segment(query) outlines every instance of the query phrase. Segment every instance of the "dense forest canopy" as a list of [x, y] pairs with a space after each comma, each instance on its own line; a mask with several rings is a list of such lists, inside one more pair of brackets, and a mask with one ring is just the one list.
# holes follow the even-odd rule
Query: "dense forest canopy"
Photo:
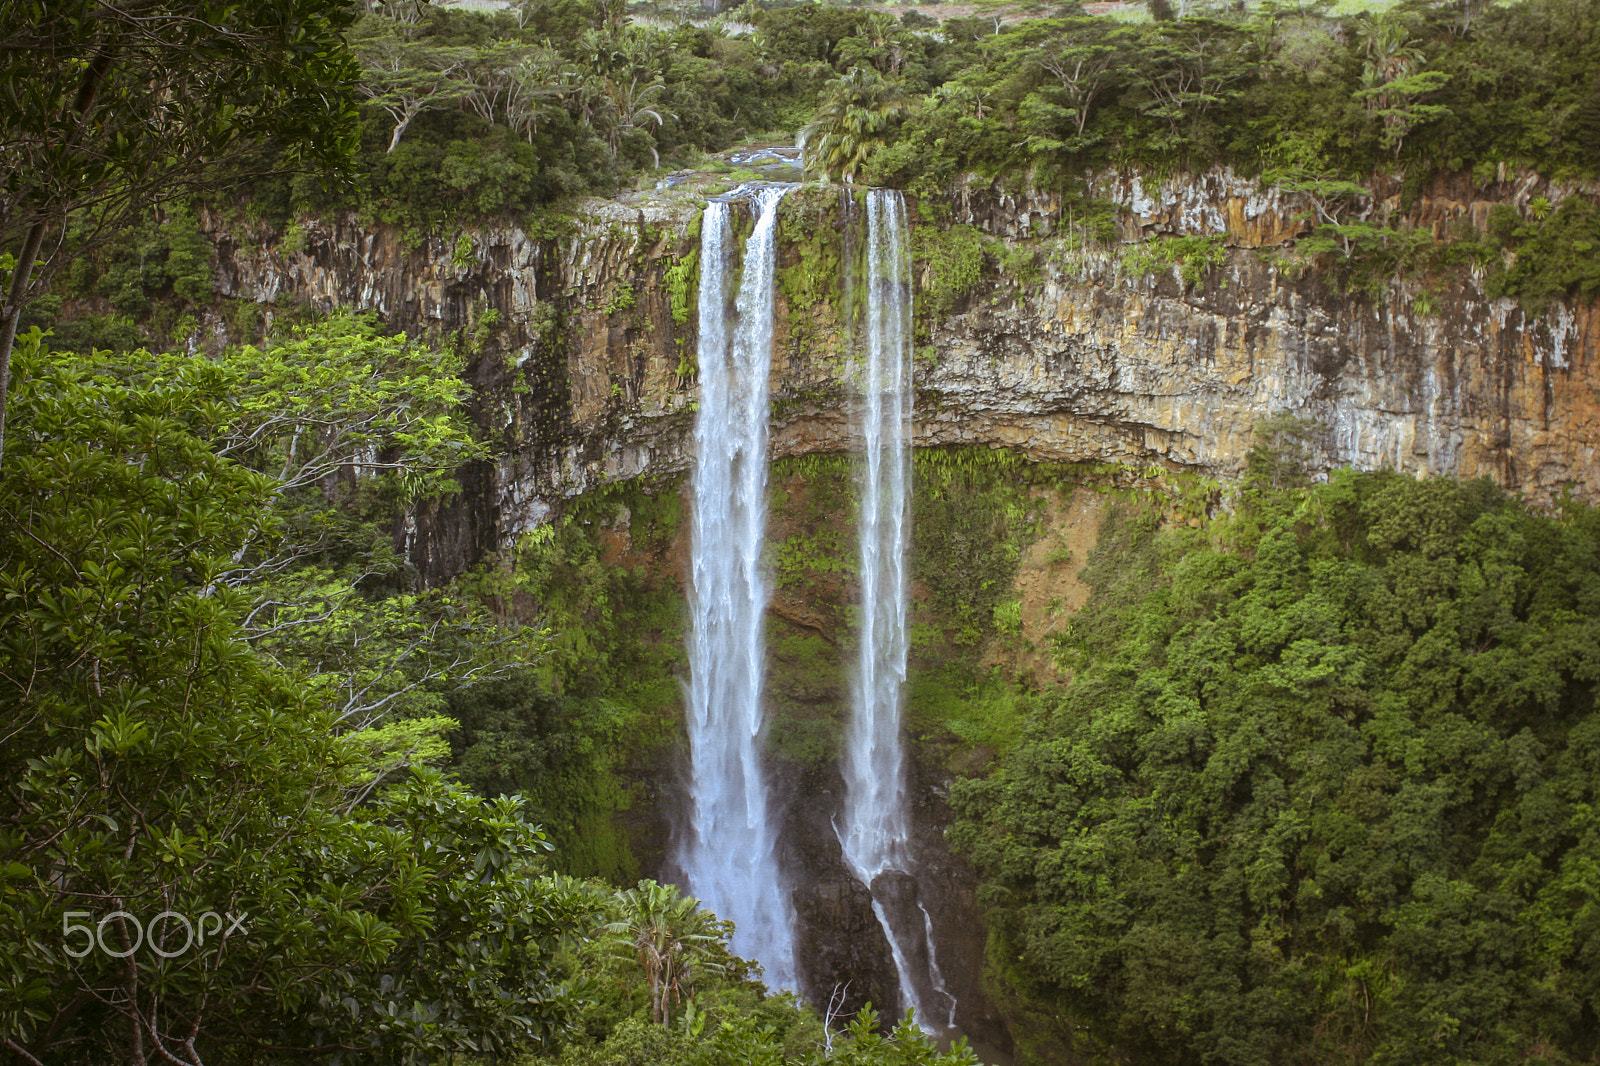
[[[748, 134], [790, 136], [815, 117], [884, 150], [865, 173], [867, 180], [928, 192], [943, 190], [961, 174], [1032, 174], [1046, 185], [1110, 163], [1198, 169], [1217, 161], [1299, 185], [1363, 179], [1376, 170], [1402, 170], [1416, 183], [1436, 171], [1528, 166], [1549, 174], [1593, 174], [1600, 160], [1600, 12], [1590, 0], [1531, 0], [1510, 4], [1405, 2], [1383, 11], [1335, 17], [1329, 3], [1187, 6], [1186, 15], [1139, 22], [1087, 15], [1072, 3], [1013, 20], [896, 18], [892, 8], [752, 4], [711, 21], [673, 24], [630, 19], [621, 3], [558, 2], [518, 5], [491, 16], [438, 8], [409, 9], [403, 18], [370, 13], [352, 33], [362, 63], [364, 203], [382, 218], [422, 220], [446, 202], [469, 212], [522, 211], [565, 194], [610, 191], [636, 171], [685, 165]], [[328, 205], [304, 182], [277, 204]]]
[[1600, 673], [1600, 515], [1582, 506], [1536, 516], [1489, 484], [1347, 472], [1316, 488], [1274, 489], [1261, 453], [1238, 514], [1199, 530], [1159, 528], [1156, 511], [1131, 505], [1115, 513], [1086, 569], [1096, 595], [1059, 643], [1076, 676], [1059, 699], [1042, 701], [1002, 769], [958, 788], [959, 842], [992, 877], [986, 888], [1003, 980], [1150, 1062], [1593, 1062], [1600, 1028], [1600, 900], [1595, 880], [1596, 686]]
[[1559, 182], [1600, 174], [1600, 11], [1593, 0], [1529, 0], [1500, 4], [1406, 1], [1381, 10], [1336, 14], [1328, 4], [1185, 5], [1182, 17], [1089, 17], [1078, 6], [1000, 7], [1001, 18], [897, 16], [892, 8], [798, 4], [749, 5], [695, 22], [632, 14], [620, 1], [552, 0], [485, 12], [422, 4], [385, 4], [361, 15], [347, 31], [353, 66], [348, 166], [335, 172], [278, 152], [271, 137], [238, 140], [252, 149], [226, 170], [237, 179], [255, 173], [244, 196], [180, 201], [140, 214], [117, 241], [100, 240], [106, 210], [91, 204], [55, 230], [46, 264], [64, 271], [48, 293], [35, 284], [20, 324], [56, 327], [66, 343], [127, 349], [174, 339], [212, 291], [201, 210], [275, 227], [284, 250], [296, 250], [301, 220], [353, 209], [364, 225], [393, 225], [406, 243], [493, 218], [516, 221], [536, 237], [557, 237], [576, 197], [659, 183], [674, 169], [727, 165], [707, 155], [741, 142], [806, 143], [813, 174], [902, 188], [918, 196], [920, 218], [937, 224], [955, 187], [972, 182], [1060, 192], [1093, 240], [1115, 239], [1116, 206], [1089, 198], [1084, 177], [1112, 166], [1161, 176], [1223, 164], [1305, 198], [1312, 206], [1294, 255], [1327, 269], [1347, 288], [1378, 289], [1396, 277], [1434, 271], [1483, 271], [1489, 296], [1514, 296], [1536, 315], [1558, 299], [1590, 299], [1600, 291], [1600, 209], [1585, 196], [1535, 197], [1525, 210], [1503, 205], [1477, 230], [1464, 219], [1440, 234], [1374, 220], [1378, 199], [1397, 189], [1402, 213], [1434, 176], [1461, 172], [1483, 185], [1530, 169]]

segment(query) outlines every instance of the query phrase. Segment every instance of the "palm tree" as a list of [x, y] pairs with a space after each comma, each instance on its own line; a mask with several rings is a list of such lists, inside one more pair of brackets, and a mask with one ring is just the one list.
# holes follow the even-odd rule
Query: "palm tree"
[[616, 893], [624, 917], [605, 926], [618, 955], [637, 960], [644, 970], [650, 992], [653, 1022], [669, 1025], [672, 1006], [693, 993], [693, 982], [697, 974], [722, 972], [724, 965], [717, 957], [731, 926], [699, 907], [698, 899], [680, 895], [676, 888], [645, 879], [635, 888]]
[[1396, 18], [1362, 16], [1357, 33], [1364, 44], [1363, 87], [1356, 96], [1365, 100], [1367, 109], [1380, 117], [1383, 123], [1382, 142], [1397, 155], [1408, 132], [1422, 123], [1447, 115], [1449, 110], [1441, 105], [1421, 103], [1422, 98], [1443, 86], [1450, 76], [1442, 71], [1415, 71], [1425, 60], [1424, 53], [1411, 38], [1409, 29]]
[[[1409, 31], [1405, 25], [1396, 19], [1363, 15], [1357, 25], [1357, 36], [1362, 43], [1365, 57], [1363, 64], [1363, 88], [1370, 90], [1377, 90], [1408, 75], [1424, 57], [1421, 51], [1411, 40]], [[1380, 110], [1389, 107], [1388, 97], [1380, 92], [1369, 96], [1367, 105], [1370, 110]]]
[[890, 125], [906, 108], [901, 89], [870, 67], [859, 66], [829, 84], [813, 118], [800, 132], [807, 171], [827, 173], [830, 179], [852, 181], [873, 152], [887, 142]]
[[[625, 86], [619, 79], [608, 84], [613, 122], [608, 133], [608, 144], [613, 160], [617, 154], [621, 136], [640, 127], [645, 120], [653, 119], [658, 127], [664, 125], [663, 115], [653, 105], [653, 96], [666, 88], [663, 82], [644, 84], [636, 77]], [[652, 137], [649, 145], [657, 170], [660, 165], [660, 157]]]

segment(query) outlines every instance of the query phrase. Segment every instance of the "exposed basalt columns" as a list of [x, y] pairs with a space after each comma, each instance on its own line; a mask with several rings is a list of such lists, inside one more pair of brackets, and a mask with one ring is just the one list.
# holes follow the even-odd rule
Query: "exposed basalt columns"
[[[1086, 175], [1084, 191], [1088, 197], [1117, 204], [1123, 210], [1118, 225], [1124, 242], [1156, 236], [1222, 236], [1232, 246], [1252, 248], [1279, 245], [1310, 232], [1317, 220], [1315, 203], [1308, 194], [1287, 192], [1221, 166], [1163, 180], [1134, 171], [1105, 170]], [[1398, 229], [1427, 228], [1435, 238], [1448, 237], [1455, 226], [1468, 225], [1483, 232], [1494, 207], [1506, 205], [1528, 217], [1534, 200], [1541, 197], [1555, 204], [1573, 194], [1600, 200], [1600, 182], [1552, 181], [1528, 171], [1510, 171], [1502, 165], [1493, 180], [1480, 184], [1464, 173], [1439, 174], [1421, 185], [1407, 202], [1402, 174], [1374, 174], [1364, 184], [1371, 195], [1351, 204], [1348, 217]], [[1075, 216], [1059, 194], [1029, 190], [1017, 194], [976, 184], [962, 188], [952, 203], [952, 221], [978, 225], [1001, 238], [1017, 240], [1047, 236], [1072, 228]]]
[[[1228, 477], [1240, 470], [1255, 423], [1283, 411], [1317, 419], [1330, 427], [1315, 461], [1324, 469], [1342, 465], [1490, 479], [1541, 502], [1569, 489], [1583, 499], [1600, 500], [1600, 395], [1595, 384], [1600, 330], [1595, 308], [1557, 305], [1533, 323], [1510, 300], [1491, 301], [1470, 275], [1431, 280], [1431, 314], [1418, 312], [1419, 282], [1396, 283], [1378, 299], [1341, 293], [1312, 272], [1293, 280], [1248, 245], [1273, 243], [1294, 232], [1307, 205], [1220, 169], [1155, 188], [1136, 176], [1098, 175], [1093, 191], [1129, 205], [1128, 234], [1225, 233], [1227, 261], [1188, 286], [1177, 269], [1143, 277], [1120, 277], [1114, 252], [1063, 253], [1060, 244], [1030, 241], [1065, 225], [1057, 197], [968, 190], [952, 204], [954, 216], [1035, 252], [1042, 278], [1024, 287], [991, 275], [930, 336], [934, 357], [917, 359], [917, 444], [1011, 445], [1041, 459], [1152, 464]], [[299, 249], [248, 244], [216, 222], [219, 280], [226, 295], [268, 301], [287, 293], [318, 306], [373, 307], [397, 328], [437, 333], [468, 328], [475, 419], [500, 445], [500, 460], [468, 477], [470, 497], [413, 519], [406, 542], [426, 576], [445, 577], [490, 551], [505, 551], [570, 497], [618, 479], [687, 469], [694, 394], [692, 321], [674, 322], [666, 270], [688, 249], [699, 206], [689, 201], [635, 207], [592, 200], [574, 233], [543, 242], [512, 226], [452, 233], [409, 249], [392, 229], [364, 230], [351, 218], [302, 224]], [[816, 342], [808, 308], [781, 308], [772, 386], [774, 456], [845, 449], [852, 445], [838, 350]], [[1424, 189], [1404, 219], [1430, 226], [1570, 190], [1515, 175], [1484, 190], [1462, 179], [1441, 179]], [[1399, 211], [1397, 190], [1380, 188], [1376, 212]], [[492, 308], [500, 318], [494, 329], [471, 329]]]

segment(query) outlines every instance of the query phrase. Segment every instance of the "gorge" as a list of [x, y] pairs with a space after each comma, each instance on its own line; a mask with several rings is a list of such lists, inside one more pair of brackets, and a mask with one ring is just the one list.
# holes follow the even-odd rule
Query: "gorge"
[[[1316, 424], [1299, 441], [1314, 472], [1346, 465], [1428, 475], [1486, 476], [1537, 501], [1596, 496], [1593, 309], [1561, 304], [1537, 320], [1510, 301], [1488, 299], [1470, 273], [1453, 274], [1424, 312], [1408, 279], [1376, 295], [1348, 292], [1287, 253], [1303, 204], [1221, 170], [1153, 185], [1134, 173], [1097, 177], [1097, 194], [1120, 205], [1113, 238], [1075, 236], [1074, 206], [1057, 194], [971, 187], [947, 204], [907, 203], [917, 317], [911, 324], [917, 507], [930, 521], [912, 524], [909, 734], [924, 738], [908, 752], [909, 847], [923, 869], [926, 912], [961, 1029], [1001, 1044], [1024, 1016], [980, 987], [984, 939], [972, 876], [943, 842], [945, 783], [994, 757], [980, 715], [951, 707], [941, 686], [977, 708], [1010, 698], [986, 681], [991, 666], [1056, 684], [1056, 666], [1039, 649], [1089, 593], [1076, 571], [1093, 546], [1109, 488], [1170, 486], [1169, 522], [1197, 522], [1214, 512], [1254, 441], [1252, 429], [1286, 413]], [[408, 250], [393, 232], [360, 229], [350, 218], [306, 223], [303, 247], [285, 251], [214, 222], [222, 290], [267, 305], [282, 292], [319, 306], [373, 306], [395, 327], [458, 332], [467, 346], [476, 420], [497, 446], [497, 459], [466, 472], [462, 497], [411, 514], [401, 538], [420, 574], [439, 581], [495, 554], [508, 559], [525, 532], [576, 514], [608, 566], [638, 573], [680, 606], [691, 566], [686, 524], [657, 517], [662, 499], [689, 492], [710, 349], [704, 302], [717, 296], [715, 245], [753, 235], [761, 212], [744, 200], [702, 217], [699, 201], [667, 193], [588, 203], [566, 236], [536, 239], [515, 228], [462, 231], [471, 256], [450, 255], [444, 237]], [[866, 569], [847, 533], [855, 473], [847, 455], [859, 449], [844, 278], [863, 257], [858, 234], [866, 208], [848, 189], [809, 185], [785, 195], [774, 216], [773, 360], [768, 379], [774, 511], [767, 537], [774, 569], [765, 688], [776, 715], [766, 738], [775, 843], [747, 843], [744, 859], [772, 852], [794, 879], [796, 984], [818, 1003], [848, 981], [849, 1006], [894, 1003], [901, 981], [870, 883], [849, 854], [849, 730], [852, 717], [850, 622], [843, 612]], [[671, 743], [632, 762], [633, 801], [616, 813], [640, 874], [670, 875], [677, 858], [684, 778]], [[1479, 188], [1442, 180], [1393, 220], [1423, 226], [1505, 205], [1519, 210], [1551, 187], [1512, 176]], [[964, 509], [998, 517], [980, 551], [1014, 558], [976, 596], [938, 581], [972, 562], [937, 546]], [[977, 451], [996, 457], [957, 490], [938, 464]], [[1158, 258], [1171, 241], [1200, 238], [1200, 262]], [[954, 651], [974, 664], [952, 674], [940, 664]], [[631, 634], [671, 642], [670, 625]], [[676, 722], [685, 714], [668, 701], [653, 712]]]
[[1600, 0], [1091, 3], [592, 0], [22, 0], [0, 18], [0, 710], [0, 1066], [286, 1066], [1240, 1066], [1600, 1064], [1600, 47]]

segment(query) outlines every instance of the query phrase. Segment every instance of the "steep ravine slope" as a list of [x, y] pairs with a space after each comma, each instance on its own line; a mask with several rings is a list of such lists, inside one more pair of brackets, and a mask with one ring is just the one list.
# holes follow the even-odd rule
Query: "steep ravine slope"
[[[978, 712], [1055, 680], [1048, 638], [1087, 594], [1075, 575], [1092, 543], [1105, 497], [1079, 484], [1189, 482], [1188, 507], [1216, 505], [1205, 484], [1240, 471], [1256, 425], [1284, 412], [1322, 424], [1310, 437], [1312, 467], [1392, 467], [1422, 475], [1484, 476], [1541, 501], [1564, 493], [1599, 499], [1596, 308], [1557, 305], [1535, 322], [1510, 300], [1490, 300], [1473, 274], [1393, 282], [1378, 296], [1349, 294], [1283, 244], [1305, 230], [1306, 205], [1220, 170], [1153, 188], [1135, 175], [1100, 175], [1090, 193], [1121, 205], [1115, 242], [1083, 241], [1075, 227], [1076, 201], [974, 188], [947, 202], [914, 205], [919, 295], [916, 443], [930, 459], [919, 467], [914, 571], [922, 640], [914, 654], [911, 702], [916, 816], [935, 918], [951, 933], [940, 949], [958, 960], [963, 1027], [998, 1042], [1026, 1019], [980, 987], [983, 939], [970, 872], [943, 847], [944, 788], [951, 773], [979, 770], [1004, 740]], [[564, 513], [566, 502], [610, 484], [622, 492], [595, 529], [611, 565], [638, 567], [681, 589], [685, 542], [681, 529], [646, 561], [629, 539], [629, 494], [681, 492], [693, 421], [698, 201], [665, 194], [586, 204], [569, 230], [536, 236], [510, 225], [416, 240], [348, 218], [302, 221], [294, 247], [213, 216], [220, 287], [232, 298], [374, 308], [393, 326], [458, 343], [466, 354], [477, 423], [498, 445], [499, 459], [467, 472], [461, 497], [412, 516], [400, 534], [424, 578], [440, 581], [494, 554], [506, 559], [523, 533]], [[808, 928], [808, 986], [821, 996], [853, 974], [852, 1002], [882, 1000], [891, 969], [864, 900], [829, 841], [841, 785], [834, 765], [850, 639], [842, 608], [852, 597], [846, 461], [852, 442], [845, 375], [855, 202], [841, 189], [815, 186], [790, 194], [784, 209], [778, 348], [771, 383], [776, 496], [772, 548], [780, 586], [771, 614], [773, 753], [787, 803], [789, 854]], [[1402, 213], [1397, 195], [1374, 207], [1390, 221], [1433, 227], [1563, 190], [1513, 179], [1482, 188], [1440, 182]], [[673, 767], [662, 764], [644, 792], [656, 799], [626, 816], [646, 873], [657, 873], [673, 821]], [[1204, 263], [1160, 266], [1163, 239], [1207, 237]], [[984, 517], [965, 557], [939, 538], [971, 515]], [[970, 574], [979, 557], [1010, 559], [1002, 574]]]

